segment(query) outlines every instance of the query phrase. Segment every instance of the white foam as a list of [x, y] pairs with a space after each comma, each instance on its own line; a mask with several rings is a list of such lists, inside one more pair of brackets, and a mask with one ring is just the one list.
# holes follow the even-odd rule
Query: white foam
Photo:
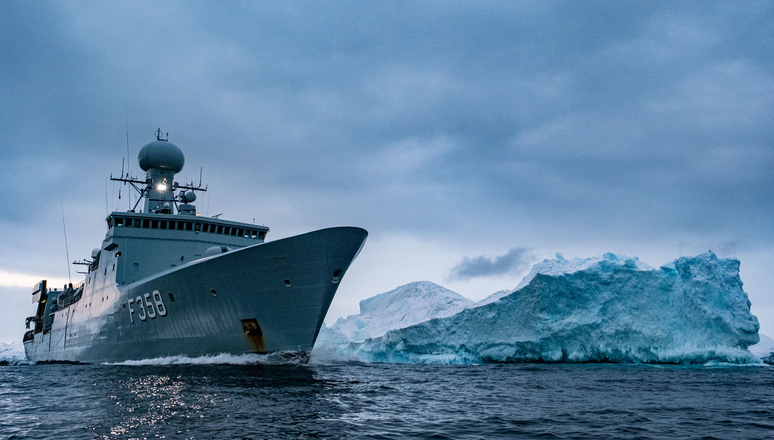
[[243, 354], [237, 355], [224, 353], [215, 355], [208, 355], [196, 357], [190, 357], [181, 355], [139, 360], [131, 360], [120, 362], [102, 364], [107, 365], [140, 366], [185, 365], [246, 365], [263, 364], [268, 365], [299, 364], [307, 362], [308, 356], [302, 353], [280, 352], [267, 354]]

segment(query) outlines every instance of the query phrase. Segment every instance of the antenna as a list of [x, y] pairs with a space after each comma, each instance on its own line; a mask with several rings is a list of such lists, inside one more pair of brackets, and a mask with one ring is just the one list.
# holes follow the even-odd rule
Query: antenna
[[[129, 153], [129, 141], [128, 118], [128, 108], [126, 103], [125, 106], [125, 110], [126, 132], [126, 139], [127, 157], [126, 155], [127, 161], [127, 176], [130, 175], [130, 165], [129, 158], [131, 157]], [[128, 197], [128, 205], [132, 207], [131, 200], [131, 190]]]
[[[108, 206], [108, 181], [107, 176], [105, 182], [106, 200], [106, 206], [105, 204], [106, 210], [106, 217], [107, 217], [109, 213]], [[68, 259], [69, 261], [69, 258]]]
[[62, 215], [63, 225], [64, 237], [66, 249], [67, 264], [68, 274], [69, 283], [72, 283], [70, 271], [70, 265], [69, 250], [67, 242], [66, 233], [65, 217], [64, 216], [63, 203], [61, 197], [60, 198], [60, 204]]
[[164, 139], [161, 138], [162, 132], [159, 127], [155, 133], [156, 136], [158, 141], [168, 141], [168, 133], [166, 133], [166, 138]]

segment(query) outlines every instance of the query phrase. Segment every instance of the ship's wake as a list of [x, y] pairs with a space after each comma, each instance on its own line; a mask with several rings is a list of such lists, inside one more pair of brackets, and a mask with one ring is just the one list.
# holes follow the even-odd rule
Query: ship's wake
[[253, 353], [236, 355], [223, 353], [222, 354], [193, 357], [181, 355], [139, 360], [130, 360], [121, 362], [109, 363], [103, 363], [103, 365], [140, 366], [181, 365], [287, 365], [306, 364], [309, 360], [309, 354], [301, 352], [274, 352], [276, 353], [258, 354]]

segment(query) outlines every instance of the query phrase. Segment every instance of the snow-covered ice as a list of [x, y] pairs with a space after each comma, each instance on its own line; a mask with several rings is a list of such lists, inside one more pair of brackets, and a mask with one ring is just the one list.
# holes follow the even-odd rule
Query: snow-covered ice
[[587, 269], [593, 265], [603, 260], [616, 261], [623, 261], [632, 260], [632, 264], [637, 268], [643, 270], [651, 270], [652, 268], [635, 257], [631, 258], [622, 254], [607, 253], [593, 257], [581, 258], [576, 257], [569, 260], [565, 259], [562, 253], [557, 253], [555, 259], [546, 259], [534, 265], [531, 270], [521, 281], [515, 289], [499, 291], [474, 304], [477, 306], [486, 305], [512, 293], [526, 286], [538, 273], [556, 276], [564, 274], [568, 274]]
[[[381, 308], [382, 303], [374, 302], [368, 311], [369, 320], [361, 320], [357, 338], [341, 329], [344, 325], [358, 327], [356, 317], [348, 317], [320, 334], [333, 331], [335, 338], [320, 338], [313, 354], [342, 359], [354, 359], [371, 362], [430, 362], [453, 363], [508, 362], [584, 362], [589, 361], [683, 363], [729, 362], [744, 363], [761, 362], [746, 348], [759, 342], [757, 318], [750, 313], [750, 304], [739, 276], [739, 260], [719, 259], [713, 253], [681, 258], [656, 270], [634, 258], [610, 253], [595, 258], [566, 260], [560, 256], [537, 264], [516, 290], [446, 317], [437, 317], [427, 314], [429, 320], [405, 327], [400, 323], [418, 321], [406, 315], [397, 320], [393, 314], [397, 304], [391, 301], [390, 308]], [[369, 329], [369, 322], [378, 322], [380, 326]], [[422, 302], [426, 311], [430, 297]], [[403, 310], [414, 310], [410, 303]], [[379, 334], [392, 325], [392, 330]]]
[[[367, 339], [384, 335], [389, 330], [408, 327], [431, 319], [452, 316], [472, 305], [473, 301], [467, 299], [455, 292], [428, 281], [418, 281], [401, 286], [391, 291], [374, 296], [360, 302], [360, 314], [338, 319], [330, 328], [322, 327], [312, 355], [325, 356], [324, 352], [334, 348], [340, 344], [346, 345], [351, 341], [361, 342]], [[319, 347], [326, 347], [321, 351]]]
[[756, 344], [750, 347], [749, 348], [750, 352], [757, 357], [762, 359], [768, 363], [774, 363], [774, 340], [763, 334], [759, 334], [761, 340]]
[[0, 343], [0, 360], [11, 361], [26, 360], [23, 343], [19, 341], [20, 342], [4, 343]]

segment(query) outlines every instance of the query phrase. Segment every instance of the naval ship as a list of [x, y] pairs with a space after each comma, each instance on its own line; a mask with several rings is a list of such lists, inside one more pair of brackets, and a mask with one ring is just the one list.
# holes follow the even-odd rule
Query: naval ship
[[[32, 303], [37, 305], [36, 314], [28, 318], [23, 343], [28, 361], [115, 362], [182, 355], [191, 357], [221, 354], [271, 353], [275, 352], [308, 358], [326, 314], [343, 276], [364, 245], [368, 231], [355, 227], [334, 227], [274, 241], [265, 242], [269, 227], [200, 216], [194, 204], [197, 192], [207, 190], [199, 184], [180, 184], [174, 180], [186, 161], [181, 150], [162, 136], [159, 130], [154, 141], [144, 146], [138, 154], [139, 166], [145, 173], [145, 181], [130, 177], [129, 173], [111, 179], [134, 187], [138, 194], [137, 204], [127, 212], [113, 212], [106, 217], [107, 231], [101, 246], [92, 251], [91, 258], [77, 263], [86, 265], [85, 278], [81, 283], [50, 289], [45, 279], [33, 287]], [[145, 209], [135, 211], [142, 200]]]

